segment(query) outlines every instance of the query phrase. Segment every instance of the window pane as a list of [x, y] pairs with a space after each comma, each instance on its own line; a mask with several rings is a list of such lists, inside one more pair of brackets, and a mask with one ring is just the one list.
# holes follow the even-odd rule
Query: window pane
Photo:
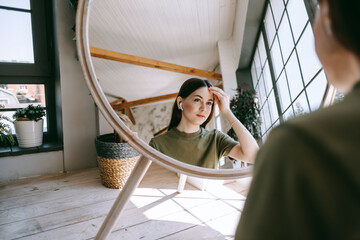
[[[16, 111], [1, 111], [0, 114], [1, 115], [8, 117], [11, 121], [7, 121], [3, 119], [0, 120], [1, 123], [4, 124], [8, 125], [10, 129], [12, 134], [15, 134], [15, 128], [13, 122], [10, 122], [14, 119], [12, 117], [15, 112]], [[0, 104], [2, 104], [1, 102]]]
[[263, 97], [262, 97], [260, 92], [259, 83], [256, 88], [256, 94], [258, 97], [260, 104], [261, 106], [262, 104], [264, 101], [263, 102]]
[[269, 44], [269, 46], [271, 46], [274, 38], [275, 36], [276, 31], [272, 14], [270, 6], [270, 4], [267, 9], [266, 15], [264, 20], [266, 32]]
[[301, 33], [303, 31], [304, 27], [308, 20], [308, 17], [306, 9], [303, 0], [290, 0], [288, 3], [287, 8], [288, 14], [290, 21], [294, 37], [296, 43]]
[[303, 115], [310, 112], [307, 101], [305, 93], [305, 90], [295, 101], [293, 105], [295, 113], [295, 116], [298, 116]]
[[31, 14], [26, 12], [9, 11], [9, 10], [0, 9], [0, 32], [2, 33], [0, 39], [0, 62], [28, 63], [34, 63], [33, 42], [32, 37]]
[[293, 111], [292, 104], [285, 112], [283, 116], [284, 121], [287, 121], [294, 117], [294, 113]]
[[279, 95], [279, 99], [282, 110], [283, 113], [285, 109], [287, 109], [291, 102], [290, 97], [288, 86], [285, 75], [284, 71], [279, 78], [277, 85]]
[[304, 79], [304, 82], [306, 86], [308, 83], [315, 75], [320, 69], [321, 68], [321, 64], [319, 60], [315, 51], [314, 38], [312, 30], [310, 24], [308, 24], [303, 35], [302, 36], [297, 46], [297, 50], [301, 67]]
[[323, 70], [319, 73], [319, 74], [310, 84], [307, 88], [306, 90], [310, 105], [311, 111], [316, 111], [320, 106], [326, 89], [327, 83], [326, 77]]
[[267, 133], [263, 133], [262, 139], [263, 141], [263, 143], [265, 143], [269, 134], [269, 132], [265, 132]]
[[284, 11], [284, 5], [283, 0], [272, 0], [270, 1], [272, 9], [274, 16], [275, 21], [275, 25], [277, 28], [280, 22], [281, 18], [281, 17]]
[[287, 58], [288, 59], [290, 54], [294, 47], [294, 44], [293, 40], [289, 23], [288, 19], [285, 14], [281, 22], [278, 33], [280, 44], [281, 49], [284, 62], [287, 62]]
[[300, 92], [301, 92], [304, 87], [303, 85], [301, 76], [298, 63], [296, 56], [295, 51], [294, 51], [289, 60], [286, 66], [286, 72], [289, 86], [290, 90], [291, 98], [294, 99], [295, 99]]
[[263, 102], [265, 102], [267, 97], [267, 96], [264, 84], [263, 76], [263, 74], [259, 80], [259, 88], [261, 97]]
[[275, 40], [271, 50], [270, 51], [273, 62], [275, 77], [277, 79], [283, 67], [283, 63], [280, 51], [279, 44], [277, 38], [275, 38]]
[[275, 97], [273, 89], [270, 94], [268, 99], [268, 103], [270, 111], [272, 122], [272, 123], [278, 119], [279, 117], [276, 104]]
[[253, 61], [251, 68], [251, 75], [253, 82], [254, 85], [252, 86], [256, 87], [257, 85], [257, 78], [258, 80], [255, 68], [255, 64]]
[[263, 113], [264, 119], [263, 119], [265, 123], [265, 130], [267, 131], [269, 127], [270, 127], [272, 122], [271, 120], [270, 113], [269, 109], [268, 102], [266, 101], [263, 106], [263, 110], [262, 108]]
[[278, 120], [274, 123], [273, 128], [274, 128], [280, 125], [280, 121]]
[[266, 131], [266, 127], [264, 117], [263, 111], [261, 109], [260, 113], [261, 119], [262, 120], [261, 125], [261, 132], [263, 135]]
[[264, 81], [265, 85], [266, 94], [268, 95], [271, 90], [273, 87], [271, 76], [270, 70], [268, 62], [266, 62], [263, 72]]
[[0, 0], [0, 6], [12, 7], [17, 8], [23, 9], [30, 10], [30, 0]]
[[258, 43], [259, 56], [260, 54], [261, 67], [264, 67], [264, 65], [267, 59], [266, 51], [263, 37], [262, 33], [261, 32]]
[[259, 52], [258, 49], [256, 49], [254, 57], [255, 67], [256, 71], [259, 77], [260, 73], [261, 75], [261, 70], [262, 70], [259, 56]]
[[45, 96], [45, 86], [42, 84], [2, 84], [0, 87], [0, 95], [1, 103], [7, 108], [22, 108], [27, 106], [30, 104], [38, 105], [39, 103], [42, 107], [46, 107]]

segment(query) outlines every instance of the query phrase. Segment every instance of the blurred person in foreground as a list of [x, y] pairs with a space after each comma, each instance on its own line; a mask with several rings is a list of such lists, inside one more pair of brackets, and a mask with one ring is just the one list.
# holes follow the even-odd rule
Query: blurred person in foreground
[[314, 26], [315, 44], [316, 51], [326, 73], [329, 83], [346, 95], [343, 101], [312, 113], [289, 121], [274, 129], [259, 152], [255, 161], [253, 179], [236, 233], [236, 239], [360, 239], [360, 0], [319, 0], [319, 5]]

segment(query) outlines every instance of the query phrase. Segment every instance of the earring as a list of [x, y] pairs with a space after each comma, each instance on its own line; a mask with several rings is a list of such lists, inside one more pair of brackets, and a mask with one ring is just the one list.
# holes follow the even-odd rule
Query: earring
[[183, 111], [182, 102], [179, 103], [179, 104], [181, 111]]

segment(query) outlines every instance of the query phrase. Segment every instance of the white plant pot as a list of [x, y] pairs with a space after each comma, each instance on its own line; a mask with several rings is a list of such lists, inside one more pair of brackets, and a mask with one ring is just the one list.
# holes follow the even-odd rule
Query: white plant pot
[[19, 147], [24, 148], [36, 147], [42, 145], [43, 139], [43, 119], [42, 119], [38, 121], [15, 121], [14, 123], [16, 132], [16, 136], [19, 144]]

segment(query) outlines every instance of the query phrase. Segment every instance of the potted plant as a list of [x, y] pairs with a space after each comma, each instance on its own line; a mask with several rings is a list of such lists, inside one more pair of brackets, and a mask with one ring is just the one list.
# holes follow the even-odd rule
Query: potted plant
[[[119, 189], [124, 186], [131, 172], [140, 156], [140, 154], [135, 150], [123, 139], [115, 132], [96, 137], [95, 142], [99, 170], [102, 184], [106, 187]], [[127, 125], [131, 130], [133, 126], [130, 119], [124, 114], [119, 114], [119, 116], [126, 125]]]
[[42, 145], [43, 139], [43, 118], [41, 118], [45, 116], [45, 111], [40, 105], [34, 106], [31, 104], [25, 108], [17, 109], [13, 117], [15, 119], [14, 123], [15, 127], [16, 135], [19, 145], [19, 147], [24, 148], [36, 147]]
[[[230, 107], [232, 112], [249, 131], [256, 140], [259, 140], [261, 137], [261, 126], [260, 109], [258, 100], [256, 96], [256, 91], [248, 89], [243, 89], [237, 88], [237, 94], [231, 99], [230, 103]], [[238, 139], [233, 129], [230, 129], [228, 134], [236, 140]]]
[[[5, 122], [12, 122], [8, 117], [2, 114], [0, 114], [0, 145], [5, 146], [10, 146], [10, 149], [15, 143], [15, 141], [11, 131], [10, 125]], [[0, 104], [0, 108], [5, 108], [3, 107], [5, 106]]]
[[[237, 88], [237, 93], [230, 101], [230, 107], [232, 112], [247, 129], [258, 142], [261, 141], [261, 124], [260, 111], [259, 102], [256, 96], [256, 92], [254, 90]], [[232, 128], [228, 131], [228, 135], [238, 141], [236, 134]], [[233, 158], [234, 162], [236, 165], [236, 162]]]

